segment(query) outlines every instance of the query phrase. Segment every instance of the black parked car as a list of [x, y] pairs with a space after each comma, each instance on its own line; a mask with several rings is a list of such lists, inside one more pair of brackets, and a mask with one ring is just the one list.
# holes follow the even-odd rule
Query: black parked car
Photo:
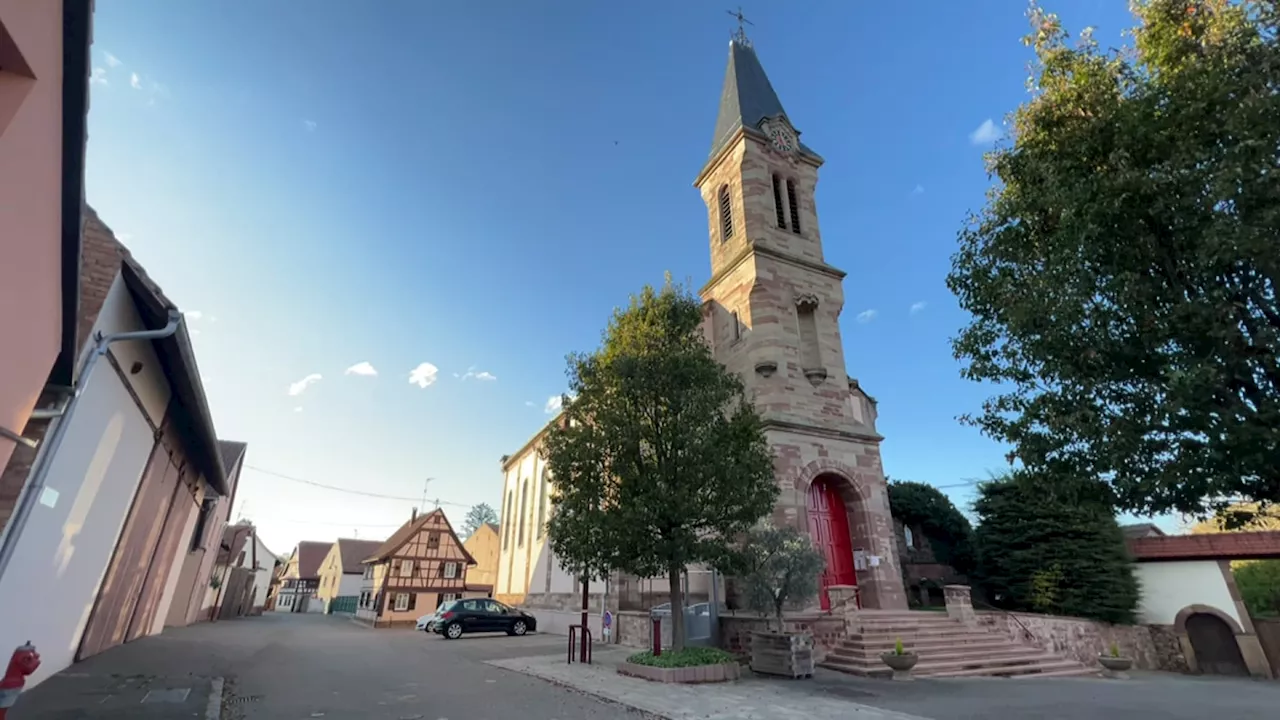
[[536, 631], [536, 619], [528, 613], [505, 605], [492, 599], [480, 598], [472, 598], [453, 601], [441, 607], [428, 624], [426, 630], [441, 634], [448, 639], [458, 639], [463, 633], [484, 632], [505, 632], [510, 635], [520, 636]]

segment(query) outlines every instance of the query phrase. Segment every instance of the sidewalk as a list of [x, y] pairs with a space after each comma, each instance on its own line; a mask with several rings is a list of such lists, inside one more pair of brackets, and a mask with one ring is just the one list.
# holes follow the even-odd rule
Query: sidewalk
[[807, 680], [768, 679], [750, 676], [736, 682], [692, 685], [665, 684], [619, 675], [615, 669], [634, 649], [596, 646], [593, 665], [567, 664], [563, 653], [552, 656], [491, 660], [490, 665], [530, 675], [594, 696], [671, 720], [893, 720], [928, 720], [918, 716], [887, 710], [815, 693], [812, 682]]
[[168, 677], [149, 675], [126, 676], [106, 674], [98, 675], [80, 672], [64, 672], [54, 676], [22, 695], [12, 711], [13, 720], [82, 720], [89, 717], [98, 720], [168, 720], [174, 718], [190, 718], [202, 720], [220, 720], [223, 679], [219, 677]]

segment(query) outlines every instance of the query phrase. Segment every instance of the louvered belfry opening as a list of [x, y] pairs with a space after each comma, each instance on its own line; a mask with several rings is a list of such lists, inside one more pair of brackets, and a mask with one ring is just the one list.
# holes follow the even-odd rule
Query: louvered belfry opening
[[798, 205], [794, 181], [789, 179], [786, 181], [791, 220], [791, 231], [796, 234], [801, 234], [800, 220], [798, 210]]
[[787, 225], [786, 226], [785, 208], [782, 197], [781, 180], [777, 174], [772, 175], [772, 186], [775, 205], [777, 228], [786, 229]]
[[733, 236], [733, 223], [731, 201], [729, 187], [726, 183], [721, 188], [719, 192], [719, 202], [722, 237], [722, 242], [726, 241]]

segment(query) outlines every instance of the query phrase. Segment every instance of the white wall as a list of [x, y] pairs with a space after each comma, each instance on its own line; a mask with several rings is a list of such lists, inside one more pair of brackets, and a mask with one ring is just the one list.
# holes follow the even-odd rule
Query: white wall
[[[255, 571], [254, 580], [254, 592], [253, 605], [256, 609], [265, 606], [271, 580], [274, 570], [274, 562], [275, 556], [271, 554], [265, 545], [255, 533], [252, 539], [256, 543], [257, 561], [260, 567]], [[246, 566], [253, 561], [252, 552], [246, 554]]]
[[358, 596], [362, 591], [362, 586], [364, 582], [362, 574], [355, 573], [347, 574], [344, 573], [341, 577], [338, 589], [337, 596]]
[[0, 585], [0, 648], [14, 648], [30, 639], [42, 655], [42, 665], [28, 681], [28, 688], [71, 664], [92, 607], [154, 443], [153, 435], [116, 372], [105, 360], [99, 362], [71, 417], [62, 444], [52, 461], [45, 486], [55, 494], [43, 493], [44, 502], [36, 502]]
[[1207, 605], [1220, 610], [1237, 621], [1241, 620], [1217, 561], [1144, 562], [1136, 564], [1136, 574], [1140, 583], [1141, 593], [1138, 610], [1138, 620], [1142, 623], [1172, 625], [1179, 611], [1193, 604]]
[[500, 548], [495, 594], [518, 594], [544, 592], [545, 577], [537, 573], [537, 565], [544, 557], [547, 543], [545, 531], [539, 532], [539, 518], [544, 526], [549, 519], [551, 503], [551, 485], [543, 481], [546, 467], [535, 445], [517, 460], [509, 465], [504, 478], [500, 516]]

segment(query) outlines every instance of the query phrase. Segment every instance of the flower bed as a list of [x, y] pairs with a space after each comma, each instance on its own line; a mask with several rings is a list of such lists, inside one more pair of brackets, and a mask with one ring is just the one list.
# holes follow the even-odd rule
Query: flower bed
[[672, 683], [696, 683], [721, 682], [739, 679], [740, 668], [734, 655], [718, 649], [697, 647], [685, 649], [677, 652], [669, 652], [656, 656], [648, 651], [634, 654], [618, 667], [618, 673], [657, 682]]

